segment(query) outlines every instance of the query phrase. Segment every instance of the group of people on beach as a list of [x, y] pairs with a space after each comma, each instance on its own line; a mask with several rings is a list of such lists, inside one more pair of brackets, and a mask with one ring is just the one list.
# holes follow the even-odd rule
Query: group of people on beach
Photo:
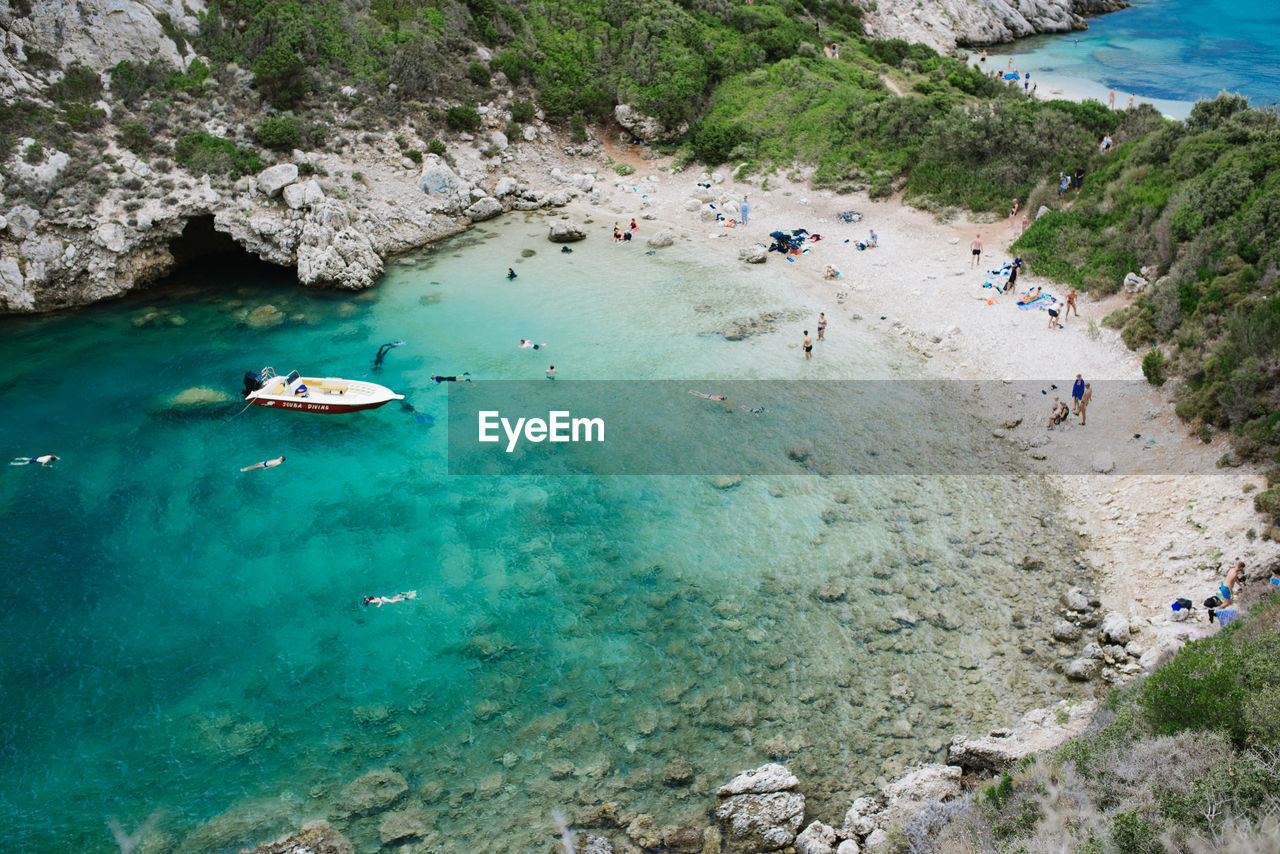
[[1088, 406], [1091, 401], [1092, 395], [1091, 384], [1083, 380], [1082, 375], [1078, 373], [1073, 385], [1071, 395], [1073, 405], [1069, 408], [1058, 396], [1054, 397], [1048, 422], [1047, 429], [1052, 430], [1057, 426], [1064, 424], [1072, 413], [1080, 416], [1080, 426], [1085, 426]]

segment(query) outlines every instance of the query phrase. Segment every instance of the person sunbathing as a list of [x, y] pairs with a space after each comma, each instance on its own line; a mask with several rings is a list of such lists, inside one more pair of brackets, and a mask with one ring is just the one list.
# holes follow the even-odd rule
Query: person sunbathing
[[1036, 286], [1023, 293], [1019, 298], [1018, 303], [1021, 305], [1025, 305], [1039, 299], [1041, 295], [1041, 287], [1037, 284]]

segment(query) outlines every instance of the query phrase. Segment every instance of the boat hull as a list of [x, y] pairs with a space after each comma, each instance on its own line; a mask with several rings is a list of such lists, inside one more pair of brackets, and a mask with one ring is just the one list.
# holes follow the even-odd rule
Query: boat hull
[[250, 401], [255, 405], [283, 410], [299, 411], [323, 414], [342, 414], [378, 408], [391, 401], [383, 400], [359, 403], [339, 403], [327, 401], [312, 401], [304, 399], [279, 399], [271, 397], [257, 397]]

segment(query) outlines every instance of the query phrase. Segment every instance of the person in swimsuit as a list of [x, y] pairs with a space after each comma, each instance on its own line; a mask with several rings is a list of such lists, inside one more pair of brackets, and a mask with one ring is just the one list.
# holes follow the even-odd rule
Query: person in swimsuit
[[1059, 322], [1059, 311], [1057, 307], [1058, 304], [1056, 302], [1047, 307], [1047, 312], [1050, 317], [1046, 328], [1063, 328]]
[[1008, 293], [1013, 291], [1015, 287], [1018, 274], [1021, 264], [1021, 259], [1017, 257], [1010, 268], [1009, 276], [1001, 293]]
[[48, 454], [32, 457], [22, 457], [16, 458], [10, 462], [10, 465], [16, 466], [27, 465], [35, 463], [45, 466], [59, 459], [56, 455]]
[[1074, 287], [1070, 287], [1066, 295], [1066, 306], [1063, 319], [1070, 315], [1072, 311], [1075, 311], [1076, 316], [1079, 317], [1076, 301], [1078, 295]]
[[1079, 402], [1079, 412], [1081, 419], [1081, 426], [1085, 426], [1086, 418], [1087, 407], [1091, 399], [1092, 392], [1090, 383], [1084, 383], [1084, 390]]
[[820, 313], [817, 325], [817, 340], [824, 340], [824, 335], [827, 325], [827, 321], [824, 313]]
[[539, 350], [546, 346], [533, 343], [533, 342], [526, 339], [520, 339], [519, 347], [522, 349], [528, 349]]
[[813, 341], [808, 330], [804, 330], [803, 348], [804, 352], [804, 356], [806, 360], [811, 358], [813, 346]]
[[723, 401], [727, 399], [722, 395], [714, 395], [701, 392], [694, 390], [690, 390], [689, 393], [694, 396], [713, 401]]
[[283, 455], [275, 459], [267, 460], [248, 466], [242, 468], [241, 471], [246, 472], [251, 470], [272, 468], [280, 465], [287, 459]]
[[549, 366], [545, 373], [547, 379], [552, 380], [556, 380], [556, 370], [554, 365], [549, 365]]
[[629, 231], [637, 231], [638, 227], [637, 221], [633, 218], [629, 222]]
[[971, 268], [978, 266], [982, 248], [982, 243], [979, 235], [975, 235], [975, 239], [970, 243], [971, 255]]
[[408, 600], [416, 599], [417, 591], [403, 592], [391, 597], [377, 596], [379, 597], [365, 596], [361, 603], [366, 606], [373, 604], [380, 608], [384, 604], [388, 604], [400, 602]]
[[509, 280], [514, 280], [517, 276], [513, 269], [514, 268], [509, 268], [507, 274], [506, 278]]
[[463, 375], [449, 376], [433, 376], [429, 378], [437, 383], [437, 384], [445, 382], [473, 382], [469, 379], [470, 373], [465, 371]]
[[383, 362], [388, 352], [397, 347], [402, 346], [407, 342], [401, 341], [396, 341], [382, 345], [377, 352], [374, 362], [374, 368], [379, 369], [383, 366]]

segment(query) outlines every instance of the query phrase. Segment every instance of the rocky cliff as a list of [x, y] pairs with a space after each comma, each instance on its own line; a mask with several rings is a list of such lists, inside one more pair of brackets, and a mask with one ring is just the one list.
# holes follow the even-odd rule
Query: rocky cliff
[[874, 9], [866, 12], [865, 25], [867, 35], [877, 38], [898, 38], [926, 44], [944, 53], [950, 53], [958, 47], [977, 46], [1007, 42], [1017, 38], [1040, 33], [1059, 33], [1087, 29], [1086, 17], [1118, 10], [1129, 5], [1125, 0], [929, 0], [923, 3], [918, 0], [878, 0]]

